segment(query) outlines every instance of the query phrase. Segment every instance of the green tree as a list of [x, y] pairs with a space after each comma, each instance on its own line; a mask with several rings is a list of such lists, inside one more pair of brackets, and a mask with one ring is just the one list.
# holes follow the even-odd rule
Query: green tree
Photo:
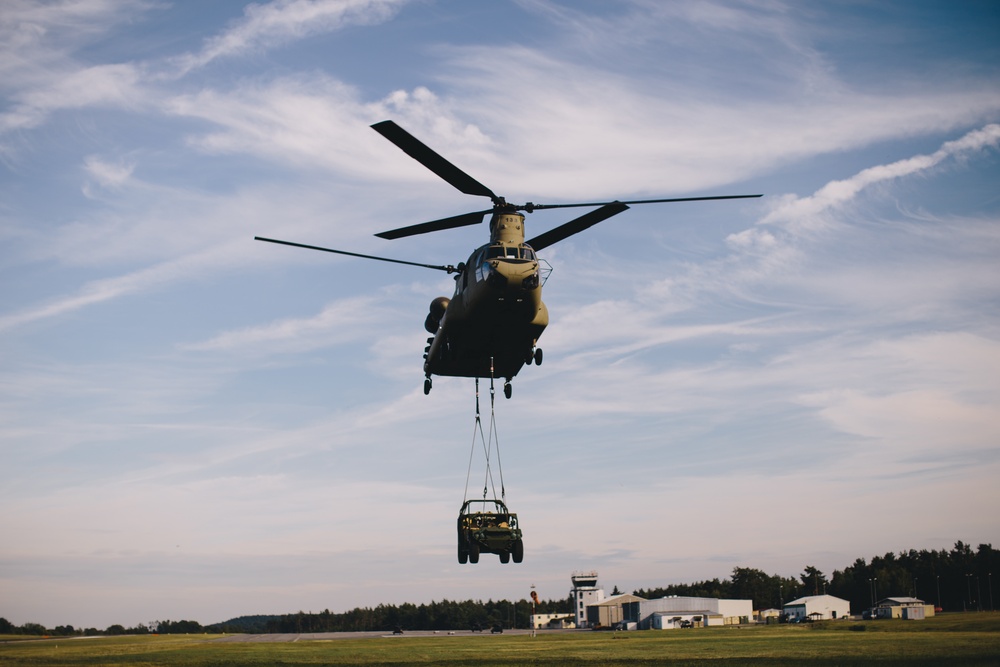
[[751, 599], [755, 610], [778, 606], [779, 587], [777, 576], [770, 576], [760, 570], [752, 568], [737, 567], [733, 569], [731, 580], [731, 589], [732, 597], [736, 599]]
[[818, 569], [811, 565], [806, 567], [800, 577], [804, 590], [809, 591], [811, 595], [819, 595], [824, 593], [828, 582], [826, 576]]

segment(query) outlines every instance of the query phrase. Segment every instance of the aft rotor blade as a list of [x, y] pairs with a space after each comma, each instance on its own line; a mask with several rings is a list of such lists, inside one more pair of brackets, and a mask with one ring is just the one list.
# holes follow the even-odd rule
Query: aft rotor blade
[[563, 204], [526, 204], [523, 209], [529, 211], [547, 209], [602, 206], [612, 203], [617, 203], [631, 205], [638, 204], [701, 201], [755, 198], [761, 198], [762, 194], [755, 194], [751, 195], [734, 195], [712, 196], [656, 199], [609, 202], [575, 203]]
[[386, 120], [370, 126], [406, 153], [444, 180], [465, 194], [485, 196], [497, 201], [497, 196], [488, 188], [457, 167], [405, 130], [390, 120]]
[[473, 212], [434, 221], [427, 222], [374, 234], [385, 239], [393, 239], [436, 231], [481, 223], [485, 214], [492, 213], [492, 208], [488, 210]]
[[457, 271], [456, 267], [452, 266], [434, 265], [381, 257], [304, 244], [274, 239], [256, 236], [255, 240], [290, 246], [315, 250], [380, 261], [409, 265], [445, 271], [450, 274]]
[[526, 243], [536, 250], [540, 250], [592, 226], [630, 208], [622, 202], [612, 202], [597, 209], [535, 237]]

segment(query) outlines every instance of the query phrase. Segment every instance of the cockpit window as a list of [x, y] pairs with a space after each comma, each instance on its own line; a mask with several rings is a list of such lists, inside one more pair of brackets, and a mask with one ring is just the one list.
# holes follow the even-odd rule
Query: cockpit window
[[535, 256], [534, 252], [529, 246], [507, 246], [498, 245], [490, 246], [487, 250], [486, 259], [493, 259], [498, 258], [517, 259], [534, 260]]

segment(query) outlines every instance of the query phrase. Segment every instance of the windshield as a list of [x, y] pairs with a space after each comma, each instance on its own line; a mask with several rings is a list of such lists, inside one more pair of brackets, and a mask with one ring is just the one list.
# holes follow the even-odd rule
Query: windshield
[[528, 245], [514, 246], [493, 245], [489, 247], [487, 251], [487, 259], [503, 258], [510, 259], [515, 259], [534, 260], [535, 256], [534, 252]]

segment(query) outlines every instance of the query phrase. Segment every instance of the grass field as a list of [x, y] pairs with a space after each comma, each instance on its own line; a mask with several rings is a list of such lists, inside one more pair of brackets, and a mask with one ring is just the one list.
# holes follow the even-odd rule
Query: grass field
[[517, 664], [548, 665], [793, 665], [809, 664], [822, 665], [1000, 665], [1000, 613], [946, 614], [923, 621], [830, 622], [799, 626], [736, 627], [618, 633], [602, 632], [541, 632], [534, 638], [527, 635], [442, 635], [383, 638], [317, 640], [303, 634], [296, 642], [220, 642], [218, 635], [191, 635], [45, 639], [0, 643], [0, 665], [71, 666], [81, 665], [134, 666], [184, 665], [221, 667], [243, 665], [466, 665], [480, 667]]

